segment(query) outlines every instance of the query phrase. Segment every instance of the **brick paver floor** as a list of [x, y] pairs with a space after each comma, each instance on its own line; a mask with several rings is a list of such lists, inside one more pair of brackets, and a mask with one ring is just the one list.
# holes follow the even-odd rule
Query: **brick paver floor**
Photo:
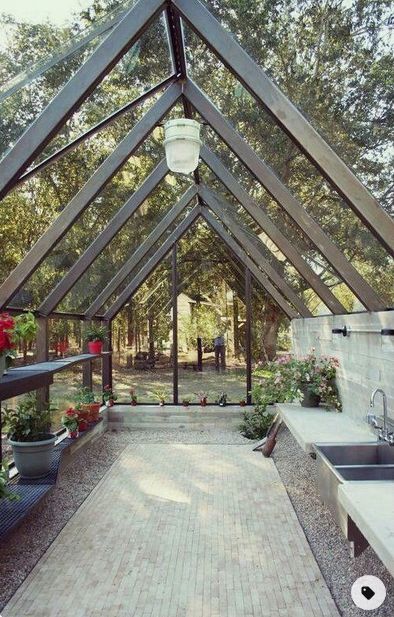
[[252, 452], [250, 446], [159, 444], [141, 444], [128, 447], [65, 527], [4, 610], [3, 617], [318, 617], [338, 617], [338, 612], [318, 567], [272, 460]]

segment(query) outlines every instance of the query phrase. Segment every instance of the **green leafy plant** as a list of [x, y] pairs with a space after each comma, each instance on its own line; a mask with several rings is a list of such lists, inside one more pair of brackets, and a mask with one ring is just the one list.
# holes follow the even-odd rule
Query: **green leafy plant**
[[340, 362], [334, 357], [324, 356], [320, 357], [316, 356], [313, 348], [310, 353], [302, 359], [292, 359], [293, 381], [294, 386], [300, 393], [306, 390], [319, 397], [329, 407], [341, 411], [342, 407], [335, 382], [336, 372]]
[[26, 442], [30, 442], [39, 441], [47, 437], [50, 430], [52, 413], [58, 409], [49, 403], [43, 410], [38, 409], [36, 396], [34, 393], [30, 393], [18, 404], [15, 410], [5, 407], [3, 415], [3, 425], [6, 429], [7, 433], [7, 437], [13, 441]]
[[134, 388], [131, 388], [130, 391], [130, 397], [131, 403], [136, 404], [137, 402], [137, 396], [136, 392]]
[[8, 463], [4, 460], [0, 467], [0, 502], [2, 499], [6, 499], [10, 501], [16, 501], [20, 499], [20, 496], [10, 491], [8, 487], [9, 477], [9, 470]]
[[266, 436], [267, 432], [273, 421], [275, 414], [269, 412], [265, 406], [257, 406], [251, 411], [245, 411], [243, 414], [243, 419], [240, 428], [241, 433], [248, 439], [261, 439]]
[[106, 385], [103, 390], [102, 399], [103, 397], [103, 402], [105, 403], [108, 401], [113, 400], [111, 401], [116, 401], [118, 397], [117, 396], [113, 391], [109, 385]]
[[87, 387], [81, 387], [77, 392], [74, 400], [77, 408], [81, 405], [88, 405], [95, 402], [95, 398], [93, 393], [92, 390]]
[[186, 398], [182, 399], [182, 402], [183, 406], [189, 406], [190, 402], [190, 399], [189, 398]]
[[76, 431], [78, 428], [78, 414], [76, 410], [72, 408], [69, 408], [61, 418], [62, 425], [66, 428], [71, 432]]
[[151, 393], [159, 402], [159, 403], [164, 404], [164, 403], [166, 399], [169, 394], [168, 390], [165, 388], [160, 388], [158, 389], [157, 389]]
[[38, 324], [36, 319], [33, 313], [29, 312], [18, 315], [15, 318], [15, 325], [13, 333], [13, 338], [16, 343], [22, 342], [26, 344], [29, 344], [35, 341], [37, 335], [38, 329]]
[[88, 328], [86, 330], [84, 334], [84, 340], [91, 342], [98, 341], [104, 342], [107, 337], [107, 328], [104, 326], [95, 323], [91, 323], [93, 324]]

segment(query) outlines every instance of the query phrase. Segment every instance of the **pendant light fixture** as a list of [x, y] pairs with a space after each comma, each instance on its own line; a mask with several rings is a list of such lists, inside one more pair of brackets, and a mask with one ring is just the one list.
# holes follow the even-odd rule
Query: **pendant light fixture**
[[165, 137], [164, 143], [168, 168], [172, 171], [177, 173], [188, 174], [194, 171], [198, 166], [201, 143], [200, 136], [200, 124], [195, 120], [184, 118], [179, 118], [167, 122], [164, 127]]

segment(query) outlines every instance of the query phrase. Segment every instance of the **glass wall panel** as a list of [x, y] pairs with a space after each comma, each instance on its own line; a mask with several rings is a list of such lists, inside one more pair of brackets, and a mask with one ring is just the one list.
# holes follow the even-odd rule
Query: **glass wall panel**
[[226, 393], [228, 402], [237, 403], [246, 396], [245, 348], [244, 339], [245, 309], [242, 299], [244, 293], [243, 284], [243, 276], [234, 278], [229, 269], [230, 260], [221, 241], [203, 224], [196, 224], [179, 243], [178, 266], [179, 285], [178, 306], [178, 350], [179, 402], [187, 400], [196, 405], [205, 393], [210, 404], [218, 401], [222, 392]]
[[139, 403], [158, 403], [162, 395], [167, 404], [173, 401], [172, 393], [173, 381], [172, 358], [171, 266], [170, 259], [166, 258], [155, 270], [117, 317], [114, 322], [113, 349], [113, 373], [114, 389], [118, 397], [118, 402], [130, 403], [132, 395], [136, 396]]

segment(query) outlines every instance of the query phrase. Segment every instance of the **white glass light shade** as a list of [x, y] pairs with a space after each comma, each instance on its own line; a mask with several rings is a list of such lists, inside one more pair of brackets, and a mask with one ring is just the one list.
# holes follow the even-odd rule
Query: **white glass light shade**
[[165, 124], [165, 139], [164, 143], [165, 147], [167, 164], [170, 170], [174, 172], [186, 174], [190, 173], [198, 167], [201, 142], [200, 137], [200, 124], [194, 120], [182, 118], [181, 119], [171, 120]]

